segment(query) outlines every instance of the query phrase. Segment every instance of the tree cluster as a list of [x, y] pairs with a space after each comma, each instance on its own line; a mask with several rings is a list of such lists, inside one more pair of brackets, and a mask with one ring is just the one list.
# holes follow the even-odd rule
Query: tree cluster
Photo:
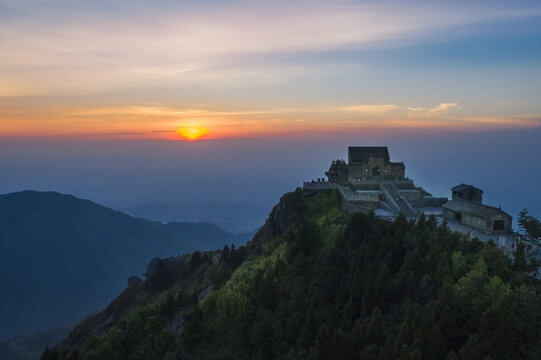
[[202, 304], [196, 316], [189, 318], [183, 333], [186, 350], [193, 358], [210, 359], [431, 359], [538, 359], [541, 355], [541, 300], [539, 284], [525, 273], [527, 264], [513, 264], [502, 251], [493, 245], [464, 239], [460, 234], [449, 231], [445, 224], [439, 226], [433, 217], [413, 223], [400, 216], [393, 224], [382, 223], [370, 215], [355, 215], [345, 224], [326, 224], [322, 217], [301, 220], [293, 231], [269, 242], [260, 256], [240, 266], [228, 283]]
[[541, 238], [541, 222], [537, 219], [529, 214], [527, 209], [525, 208], [519, 212], [518, 220], [518, 224], [523, 233], [527, 236], [531, 238]]

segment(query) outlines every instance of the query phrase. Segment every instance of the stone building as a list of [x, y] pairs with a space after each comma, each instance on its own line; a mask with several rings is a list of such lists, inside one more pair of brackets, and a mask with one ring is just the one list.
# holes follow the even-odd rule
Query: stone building
[[327, 177], [329, 182], [331, 183], [343, 185], [347, 185], [348, 179], [348, 166], [344, 160], [334, 160], [331, 164], [330, 168], [325, 174]]
[[511, 230], [512, 224], [512, 217], [501, 209], [483, 204], [483, 190], [463, 183], [453, 187], [451, 200], [445, 197], [434, 197], [420, 187], [415, 185], [413, 180], [405, 176], [405, 166], [403, 162], [391, 162], [387, 147], [369, 147], [349, 146], [348, 151], [348, 160], [334, 160], [325, 175], [329, 178], [303, 183], [303, 189], [322, 190], [333, 189], [338, 191], [342, 199], [342, 209], [349, 213], [364, 213], [373, 212], [377, 218], [386, 221], [393, 221], [399, 213], [414, 221], [422, 214], [436, 216], [439, 222], [442, 217], [448, 220], [449, 228], [467, 234], [471, 238], [476, 237], [482, 241], [492, 240], [508, 252], [515, 251], [517, 238]]
[[468, 201], [479, 204], [482, 204], [482, 198], [483, 190], [477, 188], [472, 185], [468, 185], [461, 183], [463, 184], [455, 186], [451, 189], [452, 193], [452, 199], [456, 199]]
[[391, 162], [390, 159], [388, 149], [387, 147], [354, 147], [350, 146], [348, 149], [348, 181], [351, 182], [381, 178], [390, 180], [397, 179], [404, 179], [405, 175], [405, 166], [403, 162]]
[[[415, 218], [425, 208], [440, 207], [448, 198], [436, 198], [429, 196], [422, 189], [415, 186], [412, 180], [405, 177], [405, 166], [403, 162], [391, 162], [387, 146], [349, 146], [348, 151], [348, 161], [336, 160], [332, 162], [329, 170], [325, 173], [328, 178], [328, 187], [333, 186], [340, 190], [346, 205], [356, 209], [374, 210], [379, 209], [383, 210], [390, 214], [397, 214], [402, 213], [408, 217]], [[312, 184], [304, 184], [305, 188], [313, 188]]]
[[457, 222], [485, 232], [510, 232], [512, 224], [512, 217], [500, 208], [482, 204], [482, 195], [483, 191], [470, 185], [461, 184], [452, 188], [452, 200], [443, 205], [443, 217], [448, 220]]
[[405, 166], [403, 162], [391, 162], [387, 147], [362, 146], [350, 146], [348, 149], [348, 161], [340, 160], [333, 161], [329, 170], [326, 174], [330, 182], [345, 185], [353, 185], [358, 182], [368, 180], [397, 180], [404, 179], [405, 175]]

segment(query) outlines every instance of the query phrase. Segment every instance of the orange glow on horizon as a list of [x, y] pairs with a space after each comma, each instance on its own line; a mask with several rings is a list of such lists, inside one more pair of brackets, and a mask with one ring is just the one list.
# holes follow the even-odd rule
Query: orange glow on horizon
[[522, 113], [500, 116], [474, 115], [457, 113], [452, 111], [464, 111], [458, 103], [441, 103], [430, 107], [387, 105], [362, 105], [315, 108], [228, 109], [212, 108], [190, 108], [161, 106], [156, 104], [137, 106], [56, 106], [45, 100], [35, 99], [4, 99], [0, 98], [0, 137], [64, 136], [69, 137], [104, 137], [195, 141], [205, 139], [215, 139], [257, 137], [297, 137], [318, 136], [322, 134], [378, 131], [382, 129], [427, 131], [431, 132], [460, 130], [473, 131], [488, 129], [537, 128], [541, 126], [541, 113]]
[[177, 133], [181, 138], [189, 140], [196, 140], [201, 138], [208, 134], [209, 130], [207, 128], [199, 127], [188, 127], [184, 128], [177, 129]]

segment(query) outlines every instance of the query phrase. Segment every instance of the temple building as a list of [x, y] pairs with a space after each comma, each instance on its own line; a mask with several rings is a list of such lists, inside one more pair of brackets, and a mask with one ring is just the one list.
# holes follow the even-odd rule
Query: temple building
[[377, 178], [382, 178], [391, 180], [396, 179], [404, 179], [405, 175], [405, 166], [403, 162], [391, 162], [387, 147], [350, 147], [348, 149], [348, 161], [349, 169], [348, 180], [351, 182], [362, 180], [367, 180]]
[[452, 188], [452, 199], [443, 205], [443, 217], [448, 220], [457, 222], [485, 232], [510, 232], [512, 224], [512, 217], [498, 207], [498, 208], [482, 204], [482, 197], [483, 191], [471, 185], [462, 184]]
[[330, 182], [344, 185], [349, 184], [354, 184], [363, 180], [367, 180], [386, 179], [390, 180], [397, 179], [404, 179], [405, 175], [405, 166], [403, 162], [391, 162], [387, 147], [368, 147], [350, 146], [348, 149], [348, 162], [341, 160], [333, 161], [329, 170], [326, 174]]
[[461, 185], [456, 186], [451, 189], [452, 193], [452, 199], [462, 200], [471, 202], [479, 204], [482, 204], [482, 198], [483, 190], [477, 188], [472, 185], [467, 185], [462, 183]]
[[414, 218], [425, 208], [439, 207], [448, 200], [444, 198], [435, 198], [426, 193], [423, 189], [416, 187], [411, 179], [405, 177], [405, 166], [403, 162], [392, 162], [390, 158], [388, 148], [384, 146], [349, 146], [348, 151], [348, 161], [336, 160], [332, 162], [329, 170], [325, 173], [330, 183], [336, 185], [341, 192], [345, 200], [345, 209], [353, 211], [372, 210], [380, 209], [390, 214], [397, 214], [401, 212], [407, 216]]
[[451, 201], [446, 197], [434, 197], [420, 187], [415, 185], [413, 180], [405, 176], [405, 166], [403, 162], [392, 162], [386, 146], [349, 146], [347, 154], [347, 161], [342, 159], [334, 160], [325, 174], [328, 180], [318, 178], [317, 181], [303, 182], [303, 189], [320, 190], [333, 189], [338, 191], [342, 198], [341, 208], [348, 213], [364, 213], [373, 212], [376, 217], [384, 221], [392, 221], [400, 214], [413, 221], [419, 218], [420, 214], [434, 215], [439, 222], [446, 220], [450, 229], [467, 234], [471, 238], [476, 237], [483, 241], [492, 240], [511, 254], [515, 250], [517, 241], [516, 234], [512, 232], [512, 217], [500, 208], [483, 204], [483, 190], [463, 183], [453, 187]]

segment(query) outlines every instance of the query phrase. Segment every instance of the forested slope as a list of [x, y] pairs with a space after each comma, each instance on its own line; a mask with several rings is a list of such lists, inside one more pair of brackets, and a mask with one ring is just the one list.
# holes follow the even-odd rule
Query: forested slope
[[[227, 247], [220, 253], [198, 253], [181, 261], [176, 268], [164, 264], [161, 274], [122, 294], [101, 316], [101, 321], [89, 319], [100, 326], [79, 327], [79, 337], [73, 335], [55, 350], [47, 353], [43, 358], [96, 359], [118, 358], [135, 359], [254, 359], [539, 359], [541, 355], [541, 286], [527, 274], [531, 269], [520, 250], [514, 263], [494, 245], [464, 239], [462, 235], [450, 232], [445, 225], [438, 226], [434, 218], [421, 218], [416, 224], [400, 217], [393, 223], [382, 222], [369, 215], [348, 215], [340, 211], [340, 198], [336, 192], [310, 192], [299, 190], [284, 196], [270, 215], [265, 225], [248, 245], [232, 251]], [[214, 284], [207, 296], [197, 302], [198, 293]]]

